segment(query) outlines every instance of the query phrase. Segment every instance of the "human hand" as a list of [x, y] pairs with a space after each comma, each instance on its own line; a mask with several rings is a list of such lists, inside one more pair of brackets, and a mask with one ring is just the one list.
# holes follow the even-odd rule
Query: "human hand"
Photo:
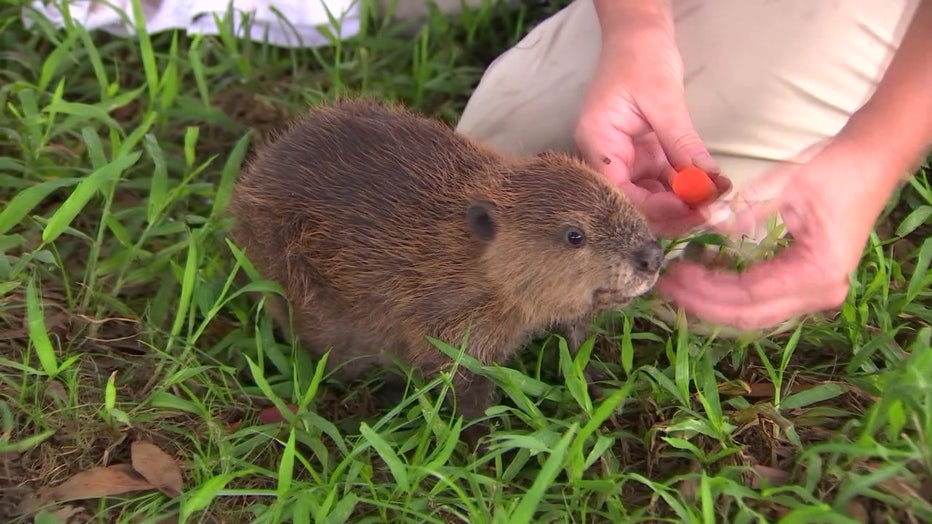
[[758, 222], [779, 211], [793, 243], [773, 259], [755, 264], [742, 273], [707, 269], [695, 263], [672, 262], [656, 286], [658, 292], [701, 319], [741, 329], [758, 329], [770, 327], [796, 316], [838, 307], [846, 298], [849, 288], [849, 274], [856, 269], [867, 240], [876, 220], [900, 178], [896, 164], [886, 162], [875, 146], [841, 138], [825, 146], [803, 164], [781, 165], [737, 195], [730, 204], [719, 202], [709, 208], [713, 216], [731, 211], [731, 216], [713, 227], [724, 234], [735, 235], [753, 230]]
[[690, 207], [671, 192], [670, 178], [675, 172], [693, 164], [710, 174], [721, 195], [730, 191], [731, 182], [723, 176], [694, 128], [685, 101], [682, 59], [675, 43], [672, 21], [667, 13], [646, 13], [633, 9], [625, 13], [613, 12], [611, 29], [603, 29], [603, 50], [575, 129], [575, 141], [586, 162], [615, 182], [645, 215], [656, 233], [664, 236], [677, 235], [705, 222], [707, 215], [703, 209]]

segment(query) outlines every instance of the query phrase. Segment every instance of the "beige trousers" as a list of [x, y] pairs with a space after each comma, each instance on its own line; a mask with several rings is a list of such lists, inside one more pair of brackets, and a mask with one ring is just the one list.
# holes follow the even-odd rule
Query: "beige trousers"
[[[697, 130], [724, 173], [733, 181], [735, 193], [779, 162], [793, 159], [810, 147], [834, 136], [871, 96], [897, 48], [920, 0], [781, 0], [672, 0], [677, 43], [684, 61], [687, 105]], [[577, 0], [542, 23], [489, 66], [463, 112], [457, 130], [506, 152], [531, 155], [546, 149], [577, 153], [572, 132], [600, 51], [601, 33], [592, 0]], [[736, 336], [740, 333], [729, 329], [718, 330], [692, 321], [691, 332]], [[672, 323], [677, 312], [671, 306], [657, 302], [653, 312]], [[773, 332], [789, 330], [795, 322], [788, 322]], [[767, 231], [759, 230], [752, 240], [759, 240]]]
[[[847, 0], [839, 3], [822, 0], [673, 0], [676, 39], [684, 61], [687, 104], [698, 132], [737, 191], [778, 161], [791, 159], [809, 147], [835, 135], [850, 117], [872, 94], [900, 42], [919, 0]], [[458, 130], [503, 151], [532, 155], [546, 148], [576, 153], [572, 132], [600, 50], [600, 26], [591, 0], [577, 0], [533, 29], [522, 41], [496, 59], [487, 69], [458, 122]]]
[[394, 20], [413, 21], [423, 21], [429, 12], [428, 4], [433, 3], [440, 13], [448, 16], [460, 14], [463, 4], [472, 9], [482, 7], [486, 2], [490, 5], [502, 3], [514, 8], [521, 4], [521, 0], [376, 0], [376, 5], [382, 14], [389, 14]]

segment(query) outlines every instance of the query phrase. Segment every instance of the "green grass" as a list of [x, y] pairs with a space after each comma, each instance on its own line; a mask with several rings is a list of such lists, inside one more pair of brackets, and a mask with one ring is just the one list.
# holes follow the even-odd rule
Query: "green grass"
[[[891, 201], [869, 244], [841, 313], [763, 339], [708, 339], [657, 319], [645, 297], [622, 314], [606, 316], [600, 336], [573, 359], [557, 337], [536, 340], [511, 367], [488, 370], [505, 395], [488, 416], [494, 428], [485, 448], [472, 454], [457, 439], [462, 426], [437, 399], [442, 387], [415, 388], [393, 410], [376, 408], [378, 382], [345, 386], [325, 376], [319, 363], [275, 337], [269, 317], [245, 292], [273, 287], [258, 279], [243, 289], [237, 275], [255, 276], [251, 266], [225, 237], [224, 207], [240, 165], [267, 132], [309, 103], [356, 91], [401, 101], [453, 123], [487, 63], [521, 36], [554, 6], [508, 13], [494, 8], [446, 19], [436, 16], [414, 37], [374, 19], [357, 38], [319, 50], [287, 50], [221, 37], [189, 38], [173, 32], [124, 40], [79, 29], [25, 31], [15, 7], [0, 7], [0, 491], [0, 513], [6, 522], [32, 522], [32, 517], [7, 514], [26, 493], [92, 467], [127, 461], [131, 440], [148, 438], [177, 458], [184, 471], [184, 491], [177, 499], [151, 491], [83, 502], [84, 516], [95, 522], [156, 522], [172, 514], [190, 522], [858, 522], [932, 521], [932, 295], [930, 287], [932, 185], [924, 169]], [[599, 396], [591, 397], [581, 374], [587, 362], [610, 373]], [[260, 424], [259, 410], [289, 404], [299, 408], [285, 425]]]

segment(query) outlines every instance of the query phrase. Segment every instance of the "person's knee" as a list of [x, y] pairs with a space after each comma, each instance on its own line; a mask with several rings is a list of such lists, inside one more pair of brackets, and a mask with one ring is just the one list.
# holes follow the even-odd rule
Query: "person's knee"
[[427, 18], [433, 4], [443, 16], [455, 16], [460, 14], [464, 7], [470, 9], [477, 9], [487, 5], [503, 3], [511, 7], [515, 7], [520, 4], [520, 0], [374, 0], [380, 15], [391, 16], [392, 19], [402, 21], [420, 21]]
[[457, 124], [457, 131], [506, 153], [522, 155], [531, 155], [547, 150], [575, 153], [574, 127], [585, 92], [596, 66], [601, 43], [598, 20], [592, 2], [577, 0], [540, 23], [517, 44], [506, 51], [490, 64], [468, 102]]

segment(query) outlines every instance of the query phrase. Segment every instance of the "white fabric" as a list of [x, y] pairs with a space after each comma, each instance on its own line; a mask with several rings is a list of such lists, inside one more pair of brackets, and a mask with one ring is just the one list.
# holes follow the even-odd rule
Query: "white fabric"
[[[146, 29], [150, 34], [176, 29], [184, 29], [189, 34], [220, 34], [218, 23], [224, 24], [232, 4], [234, 34], [238, 37], [285, 47], [320, 47], [331, 43], [328, 33], [339, 39], [346, 39], [358, 33], [360, 25], [360, 11], [359, 0], [140, 0]], [[73, 20], [89, 30], [101, 30], [120, 37], [127, 37], [135, 34], [132, 0], [60, 0], [53, 2], [34, 0], [24, 11], [34, 11], [51, 22], [56, 29], [64, 27], [66, 19], [59, 6], [64, 5]], [[34, 12], [24, 12], [24, 24], [29, 28], [33, 23]], [[331, 24], [328, 10], [337, 23]]]

